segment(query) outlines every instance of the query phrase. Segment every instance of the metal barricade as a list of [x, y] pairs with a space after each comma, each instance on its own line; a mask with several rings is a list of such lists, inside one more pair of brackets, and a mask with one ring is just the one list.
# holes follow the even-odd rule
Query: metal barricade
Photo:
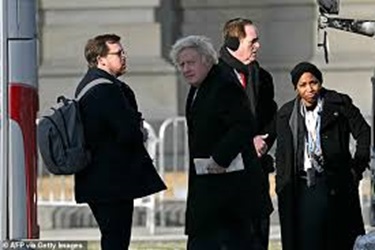
[[[168, 189], [157, 194], [134, 200], [135, 207], [141, 207], [146, 209], [146, 227], [151, 234], [155, 234], [156, 220], [156, 210], [160, 211], [160, 226], [165, 227], [167, 223], [167, 210], [171, 208], [165, 205], [169, 202], [183, 202], [183, 206], [185, 206], [187, 191], [187, 183], [189, 164], [189, 157], [187, 127], [186, 121], [184, 117], [174, 117], [166, 120], [161, 124], [158, 135], [149, 123], [145, 122], [144, 126], [148, 133], [147, 149], [150, 155], [155, 161], [159, 173], [166, 183]], [[38, 205], [63, 206], [85, 206], [85, 204], [77, 204], [74, 199], [74, 184], [73, 176], [57, 176], [46, 173], [45, 168], [41, 167], [41, 162], [40, 160], [38, 178]], [[364, 205], [363, 198], [363, 191], [368, 185], [363, 183], [368, 180], [368, 178], [361, 182], [359, 189], [362, 209]]]
[[176, 117], [174, 118], [169, 118], [163, 122], [159, 130], [158, 166], [160, 175], [163, 177], [168, 187], [168, 190], [160, 193], [160, 222], [161, 226], [166, 226], [166, 212], [164, 208], [166, 201], [170, 200], [177, 201], [179, 200], [186, 201], [187, 183], [187, 175], [189, 164], [188, 138], [187, 135], [187, 125], [184, 117]]
[[[88, 206], [85, 204], [76, 204], [74, 197], [74, 176], [58, 176], [50, 174], [43, 166], [43, 162], [39, 156], [37, 187], [38, 185], [38, 205], [59, 206]], [[146, 208], [146, 226], [150, 233], [154, 235], [155, 229], [155, 195], [152, 195], [134, 200], [134, 207], [142, 207]], [[151, 157], [155, 160], [158, 141], [155, 131], [149, 123], [144, 122], [144, 127], [148, 133], [148, 139], [146, 145], [148, 151]]]

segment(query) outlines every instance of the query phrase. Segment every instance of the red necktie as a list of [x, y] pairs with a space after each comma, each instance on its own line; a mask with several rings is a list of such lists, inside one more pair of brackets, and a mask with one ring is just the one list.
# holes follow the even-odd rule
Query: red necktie
[[242, 88], [246, 88], [246, 78], [244, 74], [244, 73], [239, 72], [241, 73], [239, 73], [241, 80], [241, 85], [244, 87]]

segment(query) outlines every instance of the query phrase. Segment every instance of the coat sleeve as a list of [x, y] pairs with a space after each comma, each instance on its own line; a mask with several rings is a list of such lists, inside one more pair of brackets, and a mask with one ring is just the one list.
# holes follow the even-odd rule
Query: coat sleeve
[[90, 91], [88, 98], [90, 98], [89, 102], [91, 103], [90, 108], [91, 117], [96, 117], [95, 121], [100, 122], [108, 131], [108, 133], [112, 133], [114, 138], [119, 144], [130, 145], [134, 145], [135, 142], [142, 142], [143, 135], [140, 129], [141, 121], [142, 123], [141, 114], [131, 106], [129, 102], [122, 93], [120, 89], [117, 85], [102, 85]]
[[267, 134], [269, 135], [266, 141], [269, 150], [272, 147], [276, 139], [276, 122], [277, 110], [278, 106], [274, 99], [274, 88], [273, 79], [270, 73], [260, 67], [260, 76], [261, 80], [264, 85], [260, 94], [261, 101], [260, 103], [261, 107], [260, 108], [262, 113], [263, 121], [261, 122], [262, 126], [260, 129], [260, 134]]
[[371, 131], [369, 126], [357, 107], [353, 104], [351, 99], [348, 95], [343, 95], [343, 99], [344, 105], [343, 111], [348, 121], [349, 126], [353, 137], [356, 141], [356, 147], [354, 155], [354, 163], [355, 171], [362, 173], [366, 168], [369, 168], [370, 154], [370, 149]]
[[287, 113], [287, 107], [283, 106], [278, 112], [276, 117], [277, 117], [276, 127], [277, 135], [275, 156], [276, 178], [275, 176], [276, 185], [276, 192], [279, 193], [291, 178], [290, 173], [291, 175], [291, 170], [293, 162], [289, 161], [292, 159], [287, 160], [287, 157], [294, 149], [289, 147], [291, 144], [287, 142], [288, 121], [289, 121]]
[[212, 154], [213, 159], [222, 167], [228, 167], [234, 158], [251, 142], [254, 135], [254, 118], [251, 114], [251, 111], [246, 98], [246, 94], [232, 82], [227, 83], [218, 83], [222, 86], [217, 91], [217, 99], [219, 116], [221, 121], [227, 129], [225, 134], [221, 136], [220, 140], [213, 149]]

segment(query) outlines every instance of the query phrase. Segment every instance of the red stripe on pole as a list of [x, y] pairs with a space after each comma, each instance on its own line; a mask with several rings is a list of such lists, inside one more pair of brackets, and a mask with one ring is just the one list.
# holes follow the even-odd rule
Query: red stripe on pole
[[28, 238], [39, 238], [39, 231], [37, 223], [37, 159], [36, 136], [36, 115], [39, 108], [38, 101], [38, 96], [37, 89], [29, 85], [18, 83], [10, 83], [10, 93], [9, 110], [11, 119], [17, 122], [21, 128], [24, 142], [26, 187], [27, 201], [26, 200], [27, 208], [27, 230]]

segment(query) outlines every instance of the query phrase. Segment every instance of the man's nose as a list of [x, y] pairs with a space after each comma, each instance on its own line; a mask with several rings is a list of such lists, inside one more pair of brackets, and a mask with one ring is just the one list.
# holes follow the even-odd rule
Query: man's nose
[[181, 70], [183, 73], [187, 73], [185, 72], [189, 71], [189, 66], [185, 64], [185, 65], [182, 66]]
[[262, 46], [261, 45], [259, 41], [258, 41], [253, 45], [258, 49]]

